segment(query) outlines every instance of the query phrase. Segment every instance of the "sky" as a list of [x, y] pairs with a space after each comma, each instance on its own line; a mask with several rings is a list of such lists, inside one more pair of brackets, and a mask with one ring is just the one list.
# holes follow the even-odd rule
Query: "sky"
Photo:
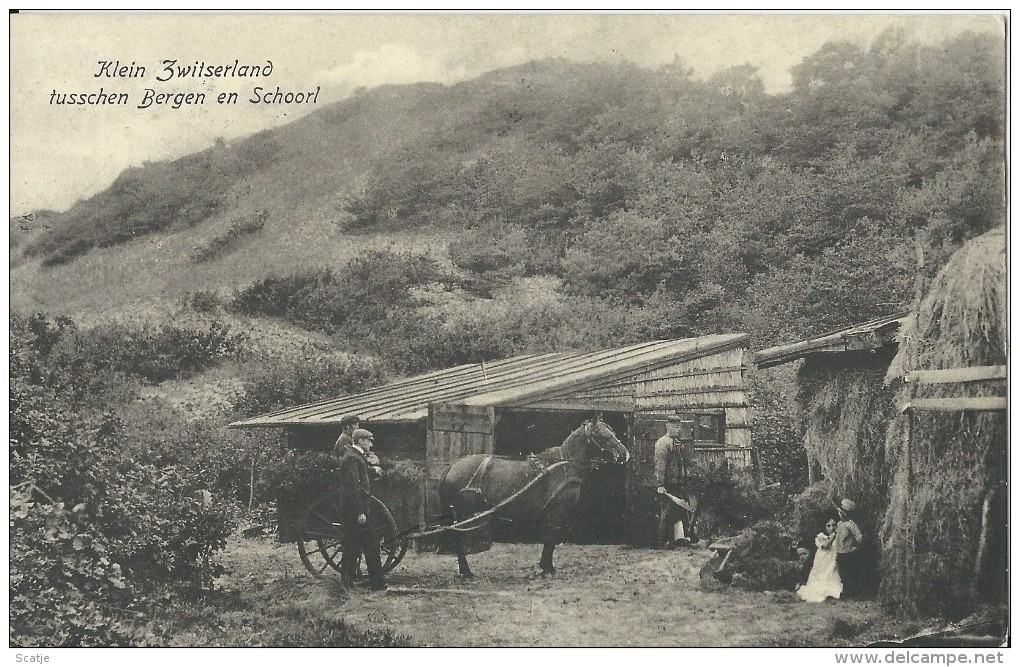
[[[148, 162], [172, 159], [206, 148], [218, 138], [230, 140], [285, 123], [350, 95], [356, 88], [426, 81], [452, 84], [495, 69], [551, 56], [581, 61], [628, 61], [653, 68], [680, 59], [701, 79], [729, 66], [755, 64], [769, 92], [781, 92], [790, 86], [790, 68], [831, 40], [849, 40], [865, 45], [891, 26], [921, 42], [936, 42], [966, 31], [1004, 33], [1003, 19], [993, 14], [848, 14], [524, 13], [253, 13], [212, 14], [24, 13], [10, 16], [10, 208], [15, 216], [41, 209], [63, 210], [109, 186], [122, 170]], [[186, 78], [156, 81], [164, 60], [212, 65], [272, 63], [272, 74], [259, 80]], [[319, 91], [315, 104], [250, 104], [254, 86], [286, 92]], [[206, 93], [205, 102], [172, 108], [169, 103], [141, 108], [146, 88], [158, 93]], [[54, 104], [66, 94], [96, 94], [100, 91], [128, 93], [127, 105]], [[146, 68], [143, 77], [97, 77], [101, 61]], [[215, 98], [224, 92], [238, 92], [237, 104], [219, 104]]]

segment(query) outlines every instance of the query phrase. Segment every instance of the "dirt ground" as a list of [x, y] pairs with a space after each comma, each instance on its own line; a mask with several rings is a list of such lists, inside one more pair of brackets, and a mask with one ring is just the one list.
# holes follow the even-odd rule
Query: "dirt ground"
[[537, 567], [541, 546], [532, 544], [495, 544], [491, 550], [468, 557], [477, 579], [465, 583], [456, 576], [456, 557], [412, 550], [386, 578], [391, 590], [380, 593], [359, 590], [345, 597], [334, 573], [318, 580], [305, 573], [293, 544], [280, 544], [270, 538], [250, 539], [232, 538], [222, 559], [228, 573], [217, 582], [227, 590], [247, 591], [263, 601], [280, 601], [339, 618], [359, 629], [391, 630], [423, 645], [449, 647], [606, 647], [857, 646], [911, 631], [891, 618], [874, 601], [801, 602], [790, 592], [752, 592], [731, 588], [707, 590], [700, 585], [699, 571], [712, 554], [706, 547], [667, 552], [616, 545], [560, 545], [555, 552], [557, 575], [543, 578]]

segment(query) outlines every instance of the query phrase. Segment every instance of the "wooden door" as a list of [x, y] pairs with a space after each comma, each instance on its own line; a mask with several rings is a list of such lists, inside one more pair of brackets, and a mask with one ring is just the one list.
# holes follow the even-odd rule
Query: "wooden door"
[[494, 449], [495, 411], [493, 407], [450, 404], [430, 404], [426, 445], [426, 459], [425, 510], [426, 518], [438, 516], [439, 512], [438, 492], [439, 482], [445, 472], [456, 459], [472, 454], [492, 454]]

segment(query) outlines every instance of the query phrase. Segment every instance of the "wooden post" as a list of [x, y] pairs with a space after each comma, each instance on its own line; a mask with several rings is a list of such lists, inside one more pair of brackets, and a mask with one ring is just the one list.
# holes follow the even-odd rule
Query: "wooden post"
[[977, 552], [975, 558], [972, 587], [972, 593], [976, 600], [980, 598], [981, 579], [985, 569], [984, 562], [987, 557], [988, 544], [990, 528], [989, 522], [992, 502], [997, 490], [994, 486], [986, 490], [985, 497], [982, 505], [981, 522]]

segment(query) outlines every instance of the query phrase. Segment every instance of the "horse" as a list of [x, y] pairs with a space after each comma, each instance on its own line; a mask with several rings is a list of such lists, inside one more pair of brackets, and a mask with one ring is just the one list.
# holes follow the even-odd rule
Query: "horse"
[[[525, 460], [510, 460], [488, 455], [471, 455], [457, 459], [444, 474], [439, 487], [440, 506], [452, 512], [454, 523], [464, 522], [475, 516], [492, 514], [513, 521], [541, 522], [543, 537], [543, 549], [540, 564], [543, 575], [554, 574], [553, 552], [561, 537], [567, 521], [579, 501], [583, 479], [596, 465], [594, 455], [607, 451], [616, 463], [627, 463], [630, 453], [611, 428], [598, 417], [586, 421], [569, 435], [561, 445], [530, 456]], [[455, 542], [460, 576], [465, 579], [474, 577], [466, 558], [466, 532], [484, 526], [481, 519], [473, 527], [457, 529]]]

